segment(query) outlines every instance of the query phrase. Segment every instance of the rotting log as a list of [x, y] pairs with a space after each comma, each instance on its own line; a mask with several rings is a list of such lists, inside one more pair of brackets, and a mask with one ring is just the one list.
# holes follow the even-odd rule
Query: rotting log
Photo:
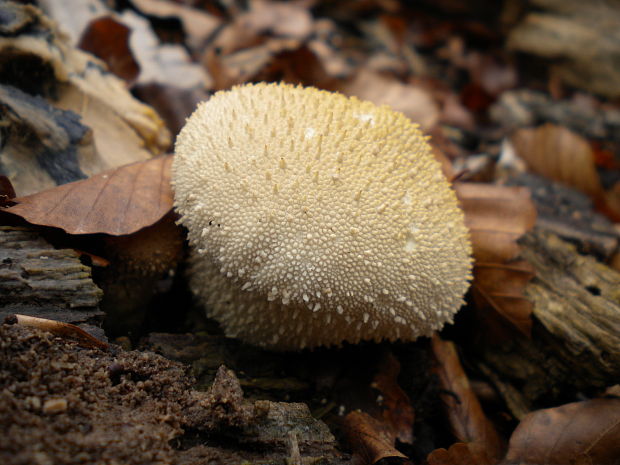
[[45, 240], [34, 230], [22, 227], [0, 226], [0, 322], [9, 314], [18, 313], [72, 323], [91, 323], [103, 316], [97, 305], [103, 293], [92, 281], [90, 268], [80, 262], [77, 252], [71, 249], [56, 249]]
[[536, 275], [526, 288], [526, 296], [534, 303], [532, 339], [517, 336], [499, 345], [485, 345], [480, 347], [478, 367], [494, 382], [513, 414], [519, 418], [532, 409], [573, 398], [580, 393], [584, 394], [593, 393], [618, 382], [620, 375], [620, 274], [591, 257], [580, 255], [574, 246], [551, 233], [538, 229], [522, 238], [522, 256], [534, 266]]

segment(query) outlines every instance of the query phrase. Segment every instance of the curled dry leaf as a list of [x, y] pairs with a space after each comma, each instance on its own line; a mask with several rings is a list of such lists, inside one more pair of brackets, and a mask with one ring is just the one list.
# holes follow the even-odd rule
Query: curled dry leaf
[[80, 345], [87, 348], [97, 348], [107, 350], [108, 344], [100, 340], [73, 324], [36, 317], [18, 314], [6, 316], [4, 324], [17, 324], [34, 328], [50, 332], [55, 335], [68, 338], [73, 339]]
[[25, 197], [15, 199], [16, 205], [3, 210], [21, 217], [32, 224], [60, 228], [70, 234], [85, 234], [104, 233], [112, 235], [127, 235], [158, 222], [172, 208], [173, 196], [170, 181], [171, 156], [162, 156], [145, 161], [123, 166], [94, 176], [87, 179], [63, 185]]
[[525, 416], [512, 435], [506, 457], [502, 464], [543, 464], [550, 465], [579, 464], [618, 465], [620, 455], [620, 399], [606, 398], [566, 404], [559, 407], [535, 411]]
[[524, 297], [523, 290], [533, 276], [533, 269], [527, 262], [517, 259], [520, 250], [517, 241], [523, 234], [533, 227], [536, 219], [536, 210], [530, 198], [529, 190], [521, 187], [507, 187], [470, 183], [456, 183], [455, 188], [460, 202], [465, 212], [465, 222], [470, 230], [475, 260], [472, 290], [479, 317], [486, 326], [499, 327], [501, 331], [488, 333], [496, 335], [505, 333], [506, 324], [524, 334], [530, 336], [532, 304]]
[[405, 392], [398, 383], [398, 376], [400, 372], [400, 364], [394, 355], [389, 351], [380, 363], [380, 371], [375, 375], [371, 386], [381, 392], [383, 400], [381, 405], [385, 408], [382, 411], [382, 417], [385, 423], [391, 426], [395, 436], [402, 443], [413, 444], [413, 425], [415, 416], [414, 411], [409, 398]]
[[443, 399], [453, 433], [460, 442], [467, 443], [468, 452], [479, 459], [477, 463], [493, 463], [501, 458], [505, 447], [504, 443], [491, 422], [485, 415], [479, 402], [471, 387], [459, 360], [454, 344], [450, 342], [441, 340], [436, 334], [432, 339], [432, 348], [437, 364], [434, 370], [439, 379], [440, 385], [447, 392]]
[[364, 465], [368, 465], [375, 464], [383, 459], [392, 458], [398, 458], [406, 460], [408, 458], [393, 447], [394, 437], [392, 429], [384, 423], [377, 420], [364, 412], [354, 411], [347, 414], [343, 421], [343, 428], [345, 432], [349, 443], [354, 455], [358, 457]]

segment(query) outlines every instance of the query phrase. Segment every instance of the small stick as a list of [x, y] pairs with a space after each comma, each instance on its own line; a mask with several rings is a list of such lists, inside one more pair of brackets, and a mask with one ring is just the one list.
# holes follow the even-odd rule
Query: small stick
[[6, 317], [4, 321], [5, 324], [18, 324], [24, 326], [35, 328], [50, 332], [55, 335], [68, 338], [75, 339], [80, 346], [88, 348], [97, 348], [105, 350], [109, 348], [108, 344], [98, 339], [75, 325], [58, 321], [18, 314], [13, 314]]

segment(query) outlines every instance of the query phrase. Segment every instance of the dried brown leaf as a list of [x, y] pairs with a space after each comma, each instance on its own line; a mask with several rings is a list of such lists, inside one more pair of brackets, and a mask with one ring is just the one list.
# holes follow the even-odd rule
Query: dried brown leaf
[[533, 275], [533, 268], [523, 260], [516, 260], [520, 250], [517, 240], [528, 230], [532, 228], [536, 219], [536, 210], [530, 198], [529, 190], [521, 187], [508, 187], [471, 183], [456, 183], [455, 188], [460, 202], [465, 212], [465, 222], [470, 230], [475, 260], [472, 292], [477, 310], [477, 317], [484, 328], [487, 337], [496, 340], [506, 337], [512, 327], [528, 337], [531, 332], [531, 323], [532, 303], [523, 295], [523, 290]]
[[476, 262], [495, 262], [502, 263], [515, 258], [519, 251], [516, 240], [534, 226], [536, 218], [536, 210], [531, 200], [529, 190], [522, 187], [507, 187], [475, 183], [458, 183], [454, 186], [460, 203], [465, 213], [465, 221], [471, 235]]
[[104, 61], [112, 72], [121, 78], [128, 82], [132, 82], [136, 79], [140, 72], [140, 68], [133, 56], [129, 46], [130, 29], [125, 25], [117, 21], [111, 17], [102, 17], [91, 21], [83, 33], [78, 45], [81, 49], [91, 53]]
[[[494, 328], [492, 340], [498, 341], [511, 335], [510, 328], [516, 329], [525, 336], [530, 337], [532, 325], [531, 316], [534, 304], [524, 297], [523, 291], [528, 282], [534, 277], [534, 269], [529, 263], [522, 260], [511, 264], [489, 263], [476, 263], [474, 267], [474, 281], [472, 285], [472, 293], [480, 324], [488, 328]], [[497, 316], [502, 317], [498, 322]]]
[[170, 183], [170, 168], [173, 156], [162, 156], [145, 161], [123, 166], [94, 176], [84, 180], [66, 184], [28, 196], [15, 199], [16, 205], [3, 210], [21, 217], [32, 224], [59, 228], [71, 234], [83, 234], [104, 233], [114, 235], [123, 235], [130, 234], [158, 222], [172, 207], [173, 195]]
[[436, 124], [440, 116], [439, 107], [427, 91], [419, 87], [401, 83], [397, 79], [362, 69], [356, 74], [354, 78], [341, 84], [336, 90], [350, 96], [355, 96], [361, 99], [370, 101], [378, 105], [387, 104], [395, 110], [403, 113], [414, 122], [418, 123], [424, 130], [428, 130]]
[[461, 442], [452, 444], [447, 450], [443, 448], [436, 449], [427, 456], [428, 465], [491, 465], [497, 463], [497, 460], [490, 459], [483, 451], [476, 451], [472, 450], [471, 443], [459, 443]]
[[353, 453], [361, 459], [361, 463], [369, 465], [374, 464], [383, 459], [394, 458], [407, 459], [407, 457], [393, 447], [394, 437], [392, 429], [388, 426], [363, 412], [358, 411], [354, 411], [347, 414], [343, 421], [343, 427]]
[[599, 176], [596, 170], [594, 153], [590, 144], [586, 139], [565, 127], [548, 123], [537, 128], [518, 129], [512, 136], [511, 141], [517, 153], [527, 164], [532, 171], [580, 190], [594, 197], [602, 196], [603, 192]]
[[535, 411], [525, 416], [510, 438], [509, 449], [503, 464], [531, 464], [560, 465], [568, 464], [591, 465], [618, 465], [620, 461], [620, 399], [606, 398], [566, 404], [559, 407]]
[[505, 445], [490, 420], [486, 417], [478, 400], [471, 387], [459, 360], [454, 344], [450, 342], [441, 340], [436, 334], [432, 339], [432, 348], [434, 356], [438, 363], [434, 371], [439, 378], [440, 385], [447, 393], [443, 398], [453, 433], [459, 441], [467, 443], [469, 451], [477, 457], [498, 460], [503, 456]]
[[383, 398], [382, 405], [384, 408], [382, 411], [382, 417], [385, 423], [393, 429], [395, 437], [401, 442], [409, 444], [413, 444], [413, 425], [415, 417], [414, 411], [409, 398], [398, 383], [398, 376], [400, 372], [400, 364], [394, 355], [389, 351], [380, 364], [380, 371], [375, 375], [372, 383], [372, 387], [380, 391]]

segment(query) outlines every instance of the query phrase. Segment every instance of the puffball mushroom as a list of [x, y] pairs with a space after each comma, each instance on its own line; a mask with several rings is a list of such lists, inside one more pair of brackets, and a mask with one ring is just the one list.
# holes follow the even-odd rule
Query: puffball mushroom
[[211, 315], [224, 326], [226, 334], [257, 345], [286, 350], [369, 340], [412, 340], [441, 328], [459, 310], [471, 276], [471, 247], [463, 213], [422, 132], [400, 112], [335, 93], [290, 85], [261, 83], [219, 92], [197, 107], [178, 137], [172, 175], [176, 208], [187, 231], [192, 252], [190, 260], [190, 287]]

